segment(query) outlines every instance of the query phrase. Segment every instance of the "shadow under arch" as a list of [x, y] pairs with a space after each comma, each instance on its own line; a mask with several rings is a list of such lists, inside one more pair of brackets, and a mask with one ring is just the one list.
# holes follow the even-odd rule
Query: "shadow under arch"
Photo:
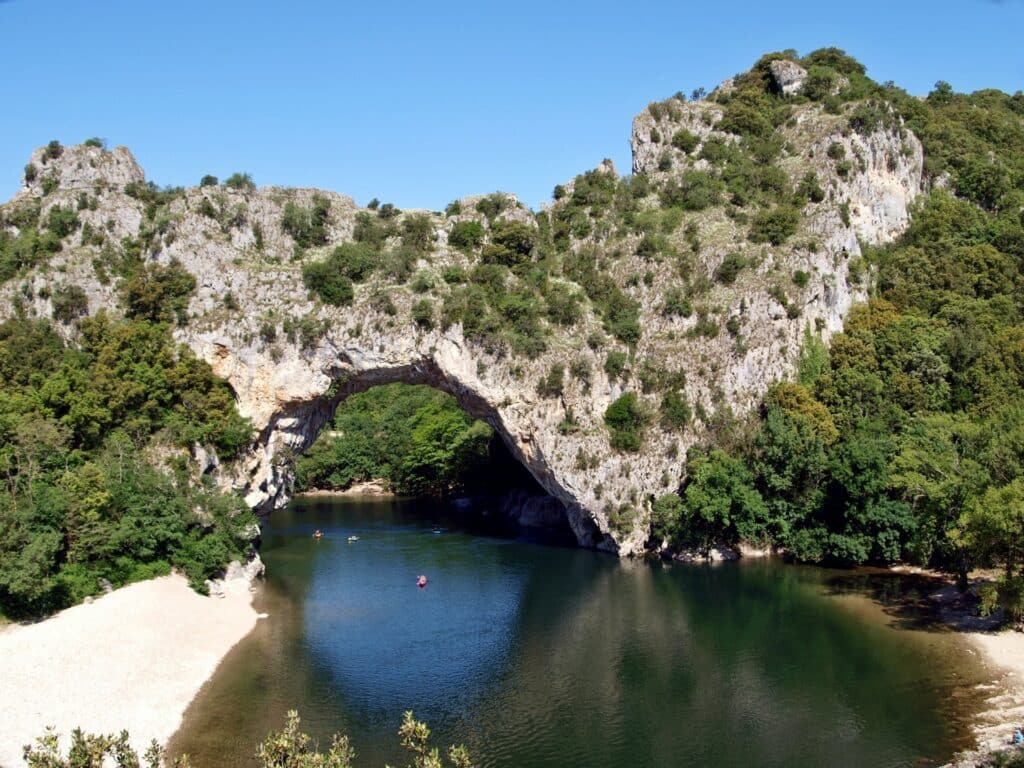
[[430, 358], [423, 358], [411, 364], [367, 369], [354, 372], [348, 367], [335, 369], [332, 384], [322, 396], [289, 404], [275, 413], [257, 438], [257, 445], [266, 446], [278, 439], [285, 449], [274, 451], [278, 458], [257, 488], [267, 501], [252, 505], [257, 514], [265, 515], [287, 503], [293, 490], [294, 460], [314, 443], [325, 425], [331, 421], [340, 404], [350, 397], [379, 386], [398, 383], [427, 386], [451, 395], [466, 414], [488, 424], [499, 438], [506, 454], [518, 464], [539, 488], [557, 503], [565, 523], [580, 546], [591, 548], [607, 548], [609, 539], [597, 526], [590, 515], [577, 504], [567, 501], [559, 492], [559, 484], [543, 458], [526, 453], [512, 437], [499, 412], [478, 393], [447, 374]]

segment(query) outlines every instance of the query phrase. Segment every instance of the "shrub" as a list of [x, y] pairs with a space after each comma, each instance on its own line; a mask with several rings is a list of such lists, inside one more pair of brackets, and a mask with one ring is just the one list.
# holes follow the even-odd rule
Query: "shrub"
[[660, 408], [660, 424], [665, 430], [675, 431], [682, 430], [690, 420], [692, 415], [686, 395], [676, 390], [671, 390], [663, 396]]
[[199, 184], [200, 187], [205, 187], [216, 186], [219, 184], [219, 180], [217, 176], [207, 174], [202, 177]]
[[759, 212], [753, 219], [750, 230], [750, 240], [754, 242], [768, 242], [774, 245], [780, 245], [796, 232], [800, 219], [799, 211], [791, 205], [778, 205], [769, 210]]
[[808, 272], [801, 270], [796, 270], [793, 274], [792, 280], [795, 285], [801, 288], [805, 287], [808, 284], [810, 276]]
[[84, 146], [96, 148], [104, 149], [106, 148], [106, 144], [105, 140], [99, 137], [92, 137], [87, 139], [83, 142]]
[[468, 277], [464, 269], [460, 265], [446, 267], [442, 273], [442, 278], [446, 283], [454, 285], [467, 283]]
[[368, 279], [377, 267], [378, 257], [376, 252], [371, 248], [360, 243], [343, 243], [333, 250], [328, 258], [331, 263], [336, 269], [353, 283], [361, 283]]
[[403, 246], [421, 254], [428, 253], [433, 249], [434, 233], [432, 222], [428, 214], [416, 214], [407, 217], [402, 223], [402, 231], [401, 238]]
[[79, 220], [76, 212], [69, 208], [64, 208], [60, 206], [54, 206], [49, 211], [47, 221], [47, 228], [58, 237], [62, 239], [79, 227]]
[[774, 130], [773, 126], [769, 119], [757, 109], [743, 102], [735, 100], [729, 103], [720, 121], [716, 126], [718, 130], [743, 136], [764, 138], [770, 135]]
[[828, 147], [826, 153], [828, 157], [833, 160], [840, 160], [846, 157], [846, 151], [845, 147], [842, 143], [833, 141]]
[[684, 129], [680, 129], [673, 134], [671, 141], [672, 146], [687, 154], [691, 153], [698, 145], [700, 140], [696, 134]]
[[642, 433], [648, 419], [635, 392], [627, 392], [609, 405], [604, 414], [604, 420], [611, 433], [610, 442], [614, 450], [633, 452], [639, 451], [642, 443]]
[[500, 213], [506, 209], [508, 201], [505, 195], [499, 192], [495, 192], [479, 200], [475, 206], [475, 210], [485, 216], [489, 222], [493, 221]]
[[38, 170], [36, 166], [32, 163], [28, 163], [24, 168], [24, 178], [27, 183], [31, 183], [37, 178], [38, 174]]
[[354, 291], [351, 279], [342, 274], [338, 268], [337, 264], [328, 259], [309, 263], [303, 267], [303, 280], [307, 289], [321, 299], [324, 303], [334, 306], [346, 306], [351, 304], [354, 298]]
[[816, 173], [812, 171], [805, 174], [797, 188], [797, 194], [803, 199], [815, 203], [819, 203], [823, 201], [825, 197], [825, 193], [818, 180]]
[[454, 200], [446, 206], [444, 212], [446, 217], [450, 217], [458, 215], [462, 213], [462, 205], [460, 200]]
[[676, 205], [690, 211], [700, 211], [719, 203], [723, 186], [722, 182], [703, 171], [687, 170], [682, 175], [679, 185], [666, 187], [661, 194], [662, 202], [666, 205], [672, 206]]
[[84, 290], [79, 285], [67, 285], [56, 288], [51, 297], [54, 319], [66, 324], [83, 315], [87, 314], [88, 308], [88, 301]]
[[720, 283], [724, 285], [732, 285], [735, 281], [739, 273], [747, 264], [746, 259], [739, 253], [733, 252], [726, 255], [722, 262], [715, 271], [715, 279]]
[[51, 140], [44, 149], [43, 156], [44, 161], [57, 160], [63, 153], [63, 148], [60, 142], [56, 140]]
[[547, 317], [553, 322], [566, 328], [574, 325], [582, 318], [581, 299], [579, 294], [563, 284], [556, 283], [552, 285], [546, 296]]
[[540, 379], [537, 386], [537, 392], [542, 397], [560, 397], [564, 389], [564, 380], [565, 366], [562, 364], [554, 364], [545, 376]]
[[185, 314], [190, 298], [196, 287], [195, 277], [174, 260], [167, 266], [156, 264], [147, 265], [137, 270], [125, 283], [122, 288], [122, 293], [126, 306], [126, 314], [130, 317], [150, 320], [156, 322], [171, 322], [175, 320], [182, 325], [185, 321]]
[[296, 244], [303, 249], [326, 244], [328, 238], [327, 227], [330, 211], [330, 201], [325, 197], [314, 194], [311, 209], [301, 206], [292, 201], [288, 201], [285, 205], [281, 221], [281, 227], [284, 232], [292, 237]]
[[455, 247], [464, 250], [469, 250], [477, 248], [483, 243], [485, 231], [482, 224], [475, 220], [459, 221], [454, 224], [448, 238], [448, 242]]
[[627, 367], [628, 357], [625, 352], [617, 350], [612, 350], [607, 353], [604, 364], [604, 369], [606, 373], [611, 380], [616, 380], [621, 379]]
[[412, 308], [412, 318], [418, 327], [427, 330], [432, 330], [435, 324], [434, 317], [434, 310], [432, 302], [428, 298], [423, 298], [414, 304]]
[[248, 173], [235, 172], [224, 181], [225, 185], [233, 189], [240, 191], [249, 192], [255, 190], [255, 184], [252, 176]]
[[522, 259], [529, 257], [536, 241], [536, 233], [534, 229], [521, 222], [503, 221], [496, 225], [492, 231], [492, 242], [509, 250]]
[[661, 314], [668, 317], [675, 316], [686, 318], [690, 317], [693, 312], [693, 307], [691, 302], [679, 288], [673, 287], [666, 291], [661, 308]]

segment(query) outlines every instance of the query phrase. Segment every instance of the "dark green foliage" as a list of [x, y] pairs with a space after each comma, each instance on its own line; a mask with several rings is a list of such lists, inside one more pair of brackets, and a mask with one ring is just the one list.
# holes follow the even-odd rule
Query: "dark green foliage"
[[665, 294], [661, 309], [661, 313], [666, 316], [676, 316], [684, 318], [690, 317], [693, 313], [693, 305], [683, 292], [678, 288], [668, 288]]
[[639, 322], [639, 303], [623, 292], [610, 275], [598, 269], [596, 252], [586, 250], [581, 250], [566, 257], [564, 269], [566, 276], [575, 281], [581, 286], [604, 320], [605, 329], [619, 340], [631, 344], [637, 342], [642, 334]]
[[508, 199], [503, 193], [495, 192], [479, 200], [475, 206], [475, 210], [485, 216], [489, 222], [493, 222], [496, 217], [506, 209], [509, 203]]
[[427, 254], [433, 249], [434, 233], [430, 217], [426, 214], [414, 214], [406, 217], [402, 223], [401, 238], [403, 246], [420, 254]]
[[321, 299], [324, 303], [334, 306], [349, 306], [354, 299], [354, 290], [352, 280], [343, 274], [339, 265], [331, 259], [312, 262], [303, 267], [303, 280], [307, 289]]
[[671, 539], [683, 541], [706, 553], [717, 542], [735, 543], [740, 540], [758, 542], [766, 540], [766, 524], [768, 509], [761, 495], [753, 488], [752, 475], [743, 462], [720, 450], [713, 450], [707, 454], [692, 450], [687, 461], [687, 482], [683, 490], [681, 504], [662, 504], [660, 524]]
[[663, 203], [667, 206], [680, 206], [683, 210], [694, 211], [700, 211], [719, 203], [724, 184], [703, 171], [688, 170], [683, 173], [678, 185], [669, 184], [663, 189], [661, 196]]
[[235, 190], [245, 192], [250, 192], [255, 190], [255, 184], [251, 175], [247, 173], [235, 172], [223, 182], [228, 187]]
[[44, 147], [43, 156], [44, 161], [49, 161], [58, 159], [63, 153], [63, 148], [60, 142], [56, 140], [52, 140]]
[[328, 235], [327, 228], [330, 212], [330, 201], [325, 197], [315, 194], [312, 200], [312, 206], [308, 208], [289, 200], [285, 205], [281, 221], [282, 230], [293, 238], [297, 245], [303, 249], [326, 244]]
[[183, 568], [196, 586], [219, 570], [227, 561], [242, 554], [245, 529], [253, 518], [240, 499], [190, 484], [182, 473], [170, 475], [147, 464], [142, 449], [154, 435], [183, 447], [198, 442], [233, 457], [251, 438], [251, 426], [238, 416], [231, 393], [204, 362], [175, 347], [166, 328], [147, 321], [116, 321], [103, 313], [80, 321], [80, 348], [67, 348], [45, 321], [14, 320], [0, 324], [0, 462], [5, 480], [0, 490], [0, 611], [11, 617], [50, 612], [99, 592], [101, 577], [117, 585], [163, 573], [172, 565]]
[[801, 270], [797, 270], [793, 273], [792, 280], [795, 285], [801, 288], [806, 287], [809, 281], [810, 275], [805, 271]]
[[0, 229], [0, 282], [8, 280], [23, 271], [46, 261], [50, 255], [60, 250], [61, 246], [60, 238], [51, 231], [39, 232], [33, 227], [25, 226], [16, 237]]
[[766, 242], [776, 245], [780, 245], [796, 232], [800, 219], [799, 211], [790, 205], [778, 205], [769, 210], [762, 211], [755, 215], [751, 223], [749, 238], [754, 242]]
[[818, 180], [816, 173], [812, 171], [806, 174], [802, 179], [796, 190], [798, 196], [803, 202], [820, 203], [825, 199], [825, 192]]
[[28, 163], [24, 168], [24, 178], [27, 183], [35, 181], [38, 175], [38, 168], [32, 163]]
[[551, 322], [564, 327], [570, 327], [576, 324], [582, 317], [581, 298], [578, 292], [561, 283], [552, 283], [545, 296], [547, 316]]
[[196, 286], [195, 278], [175, 260], [166, 266], [155, 263], [139, 267], [123, 285], [121, 291], [125, 307], [125, 312], [128, 317], [166, 323], [175, 322], [185, 324], [188, 304]]
[[424, 298], [416, 302], [412, 307], [411, 311], [413, 320], [418, 327], [425, 330], [429, 330], [433, 329], [435, 324], [433, 303], [428, 299]]
[[458, 222], [454, 224], [448, 238], [448, 242], [455, 247], [464, 250], [471, 250], [477, 248], [483, 243], [485, 231], [480, 222], [473, 220], [467, 220]]
[[54, 319], [66, 324], [87, 313], [88, 309], [87, 297], [84, 290], [79, 285], [63, 285], [54, 290], [51, 298]]
[[649, 420], [648, 415], [634, 392], [627, 392], [614, 401], [605, 411], [604, 420], [610, 431], [610, 444], [615, 450], [633, 452], [639, 451], [642, 446], [643, 430]]
[[628, 357], [625, 352], [618, 350], [612, 350], [607, 353], [604, 365], [604, 369], [609, 378], [613, 380], [621, 379], [626, 369], [628, 361]]
[[563, 394], [565, 367], [563, 364], [554, 364], [549, 370], [547, 374], [538, 382], [537, 389], [538, 394], [542, 397], [559, 397]]
[[774, 128], [769, 118], [752, 105], [737, 100], [731, 101], [716, 128], [719, 130], [747, 137], [765, 138], [773, 132]]
[[846, 155], [846, 151], [845, 147], [842, 143], [834, 141], [828, 146], [826, 153], [828, 157], [833, 160], [840, 160], [844, 159]]
[[216, 176], [207, 174], [201, 178], [199, 186], [202, 187], [216, 186], [219, 184], [219, 180]]
[[715, 270], [715, 280], [724, 285], [730, 285], [734, 283], [739, 273], [747, 264], [746, 259], [739, 253], [733, 252], [726, 255], [722, 262]]
[[487, 425], [466, 415], [451, 396], [424, 386], [394, 384], [377, 387], [347, 399], [338, 408], [330, 427], [298, 461], [296, 467], [296, 485], [299, 490], [315, 488], [343, 489], [355, 482], [384, 478], [395, 492], [405, 494], [444, 494], [463, 486], [488, 458], [492, 431]]
[[485, 263], [495, 263], [510, 267], [516, 267], [528, 262], [536, 239], [535, 230], [527, 225], [520, 222], [508, 221], [500, 221], [492, 228], [491, 243], [485, 247], [482, 253], [482, 258]]
[[64, 238], [78, 228], [79, 224], [79, 220], [76, 212], [69, 208], [64, 208], [60, 206], [54, 206], [49, 210], [47, 218], [47, 228], [59, 238]]
[[673, 134], [671, 141], [672, 146], [687, 154], [691, 153], [698, 146], [700, 139], [696, 134], [684, 129], [680, 129]]
[[660, 408], [660, 423], [663, 429], [670, 431], [678, 431], [684, 428], [690, 420], [692, 416], [691, 410], [685, 394], [675, 390], [671, 390], [663, 396]]

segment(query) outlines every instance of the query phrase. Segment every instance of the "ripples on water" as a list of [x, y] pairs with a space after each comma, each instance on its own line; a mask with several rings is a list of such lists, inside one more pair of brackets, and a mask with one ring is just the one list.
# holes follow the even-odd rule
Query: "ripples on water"
[[[465, 742], [486, 768], [670, 766], [926, 766], [962, 745], [963, 729], [949, 726], [970, 706], [969, 688], [979, 674], [953, 639], [940, 632], [895, 630], [892, 618], [861, 596], [873, 585], [822, 570], [768, 563], [700, 567], [624, 561], [591, 552], [464, 531], [443, 507], [420, 501], [304, 501], [272, 516], [262, 546], [269, 577], [256, 606], [270, 615], [229, 655], [189, 711], [171, 750], [190, 752], [198, 766], [249, 766], [254, 745], [294, 707], [324, 745], [335, 730], [348, 732], [364, 766], [403, 763], [395, 733], [405, 708], [430, 724], [439, 743]], [[425, 590], [414, 585], [419, 572], [430, 577]], [[450, 528], [439, 536], [430, 530], [438, 520]], [[317, 527], [328, 533], [319, 543], [310, 536]]]

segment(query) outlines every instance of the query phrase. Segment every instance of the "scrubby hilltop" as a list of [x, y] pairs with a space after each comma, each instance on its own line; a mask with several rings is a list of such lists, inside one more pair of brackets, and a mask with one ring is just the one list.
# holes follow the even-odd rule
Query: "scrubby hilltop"
[[[257, 188], [245, 174], [183, 190], [153, 186], [125, 148], [48, 145], [32, 154], [20, 194], [0, 209], [4, 227], [0, 251], [3, 309], [7, 316], [53, 318], [62, 336], [77, 345], [84, 317], [107, 311], [162, 325], [231, 387], [240, 414], [253, 425], [252, 443], [235, 451], [199, 439], [189, 443], [203, 470], [224, 488], [238, 488], [252, 508], [264, 512], [287, 501], [294, 455], [309, 445], [342, 397], [375, 384], [396, 381], [427, 383], [453, 393], [469, 413], [486, 419], [545, 489], [561, 501], [580, 542], [630, 555], [650, 542], [654, 509], [657, 541], [665, 538], [665, 505], [653, 502], [680, 489], [690, 447], [749, 443], [750, 416], [774, 383], [792, 376], [803, 349], [823, 351], [854, 305], [867, 298], [876, 270], [865, 251], [891, 242], [908, 230], [915, 199], [933, 183], [967, 194], [988, 184], [986, 168], [954, 168], [956, 150], [923, 150], [911, 126], [915, 120], [944, 147], [930, 104], [868, 80], [861, 65], [833, 48], [803, 56], [773, 53], [711, 93], [654, 102], [632, 122], [633, 174], [621, 177], [608, 161], [555, 189], [552, 203], [535, 213], [504, 192], [464, 198], [441, 212], [403, 211], [374, 200], [364, 209], [340, 194], [305, 189]], [[59, 408], [47, 417], [68, 419]]]

